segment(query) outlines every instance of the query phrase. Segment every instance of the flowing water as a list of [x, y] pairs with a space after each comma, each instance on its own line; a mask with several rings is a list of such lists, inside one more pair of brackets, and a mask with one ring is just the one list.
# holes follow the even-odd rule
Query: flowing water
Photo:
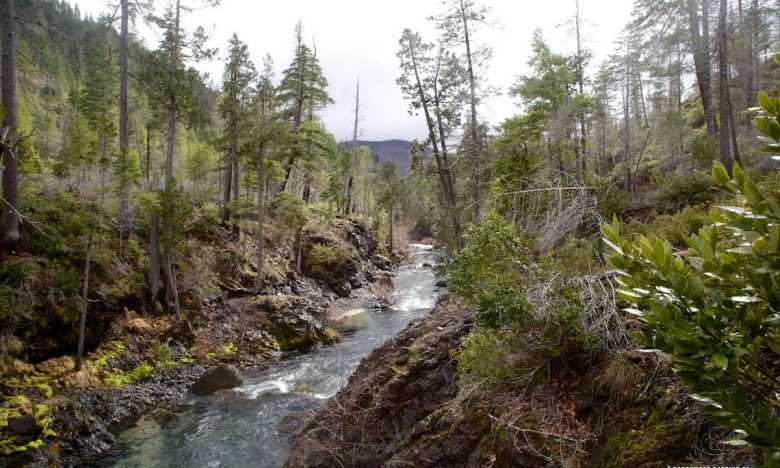
[[176, 416], [165, 421], [145, 419], [119, 435], [117, 445], [101, 466], [141, 467], [280, 467], [289, 453], [288, 433], [284, 429], [286, 418], [315, 409], [342, 387], [361, 359], [403, 329], [408, 322], [426, 313], [434, 306], [437, 296], [432, 268], [422, 268], [423, 263], [434, 263], [440, 255], [427, 245], [412, 245], [412, 264], [399, 269], [394, 281], [396, 301], [394, 308], [383, 311], [372, 311], [349, 318], [342, 325], [342, 342], [336, 345], [319, 347], [311, 352], [291, 357], [272, 367], [261, 370], [248, 369], [243, 372], [244, 383], [233, 396], [196, 397], [190, 394], [186, 409]]

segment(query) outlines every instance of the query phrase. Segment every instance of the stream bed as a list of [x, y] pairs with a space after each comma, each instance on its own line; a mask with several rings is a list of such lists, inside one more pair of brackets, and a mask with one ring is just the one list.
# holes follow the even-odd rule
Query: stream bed
[[188, 394], [186, 404], [177, 415], [162, 419], [144, 418], [135, 426], [120, 433], [116, 445], [100, 465], [106, 467], [280, 467], [289, 454], [289, 419], [317, 408], [344, 386], [362, 358], [402, 330], [410, 321], [423, 315], [434, 307], [438, 295], [432, 268], [421, 266], [425, 263], [434, 264], [441, 254], [428, 245], [412, 244], [410, 264], [398, 269], [394, 278], [396, 305], [388, 310], [372, 310], [349, 318], [341, 324], [342, 340], [340, 344], [319, 347], [307, 353], [292, 356], [269, 368], [241, 370], [244, 382], [234, 394], [203, 397]]

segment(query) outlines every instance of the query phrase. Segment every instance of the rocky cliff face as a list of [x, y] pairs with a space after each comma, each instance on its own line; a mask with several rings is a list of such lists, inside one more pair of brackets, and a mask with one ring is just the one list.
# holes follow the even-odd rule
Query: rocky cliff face
[[430, 314], [413, 322], [402, 332], [363, 360], [345, 388], [335, 396], [304, 425], [294, 438], [293, 455], [286, 463], [287, 467], [374, 466], [434, 466], [463, 465], [489, 426], [487, 414], [481, 409], [463, 411], [454, 401], [459, 392], [455, 376], [456, 364], [450, 352], [459, 346], [460, 341], [471, 329], [473, 311], [457, 298], [447, 295], [442, 298]]

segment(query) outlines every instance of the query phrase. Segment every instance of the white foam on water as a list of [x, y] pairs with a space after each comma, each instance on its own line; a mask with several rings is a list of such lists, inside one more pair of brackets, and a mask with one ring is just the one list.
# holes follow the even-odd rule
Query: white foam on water
[[434, 247], [433, 245], [425, 244], [410, 244], [410, 247], [417, 250], [426, 251], [432, 251]]
[[255, 399], [268, 392], [274, 392], [284, 394], [290, 393], [293, 389], [292, 384], [282, 379], [266, 381], [260, 383], [239, 388], [238, 392], [246, 395], [250, 399]]
[[424, 295], [420, 289], [423, 289], [423, 285], [417, 285], [412, 289], [405, 292], [404, 297], [396, 306], [396, 309], [407, 312], [415, 310], [431, 308], [435, 307], [436, 298], [428, 294]]

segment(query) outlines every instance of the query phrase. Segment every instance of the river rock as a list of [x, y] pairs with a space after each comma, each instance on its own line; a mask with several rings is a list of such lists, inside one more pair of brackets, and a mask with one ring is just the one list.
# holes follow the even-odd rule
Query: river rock
[[317, 319], [304, 309], [295, 308], [279, 311], [274, 311], [268, 314], [269, 325], [269, 332], [277, 341], [281, 350], [285, 351], [298, 350], [307, 350], [319, 343], [333, 341], [335, 334], [325, 323]]
[[376, 254], [371, 257], [371, 263], [377, 267], [383, 270], [389, 270], [392, 268], [392, 264], [391, 260], [384, 256], [380, 254]]
[[446, 279], [440, 279], [442, 280], [438, 280], [435, 284], [436, 287], [441, 288], [446, 288], [448, 287], [448, 283]]
[[32, 416], [24, 416], [8, 420], [8, 428], [12, 433], [23, 436], [31, 436], [39, 432], [39, 430], [35, 420]]
[[205, 372], [205, 368], [202, 366], [198, 365], [194, 365], [192, 368], [192, 373], [197, 377], [201, 377]]
[[210, 395], [221, 389], [229, 389], [237, 387], [243, 383], [242, 379], [240, 378], [236, 369], [231, 366], [225, 365], [220, 365], [206, 370], [200, 378], [195, 383], [192, 387], [192, 392], [201, 395]]

